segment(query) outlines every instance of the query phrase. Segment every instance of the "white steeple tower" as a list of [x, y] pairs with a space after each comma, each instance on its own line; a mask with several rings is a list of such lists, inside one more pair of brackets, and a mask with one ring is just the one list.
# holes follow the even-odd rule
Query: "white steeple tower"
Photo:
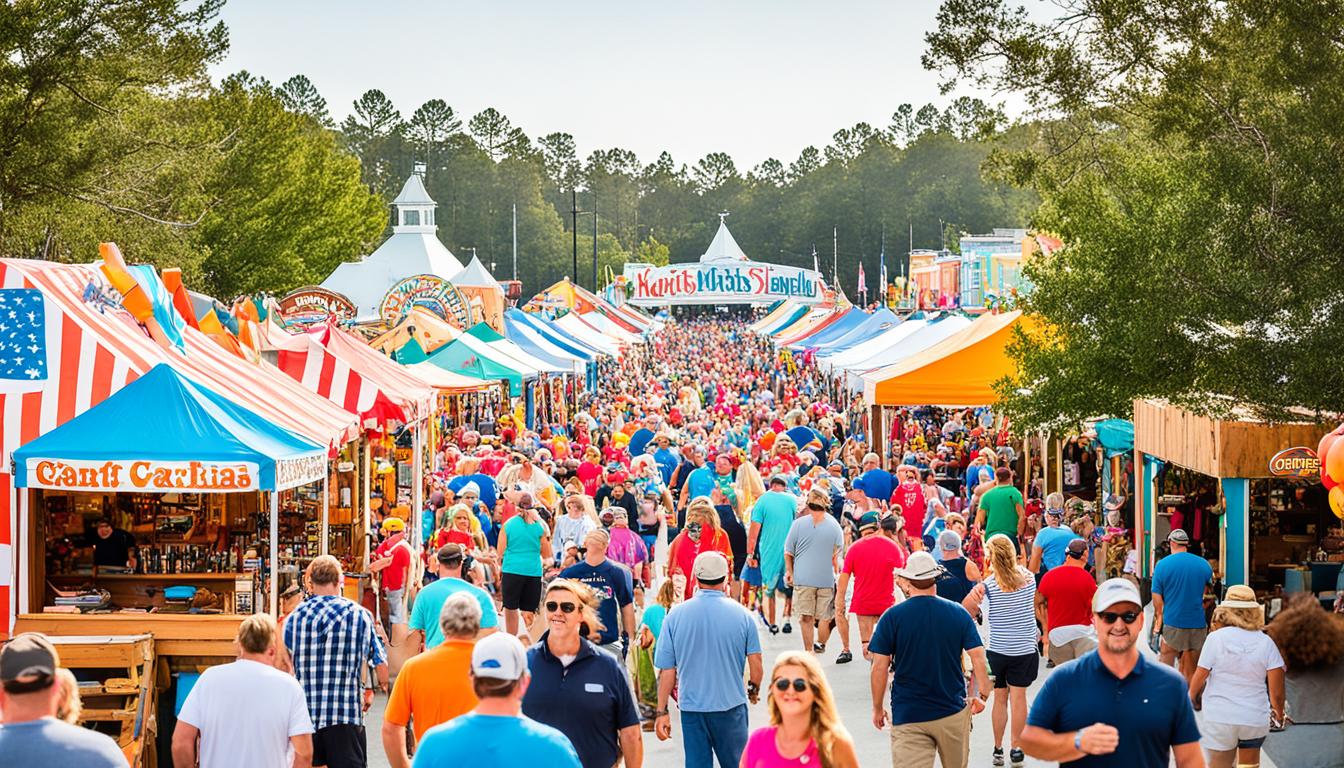
[[413, 167], [414, 171], [408, 178], [399, 194], [392, 203], [397, 217], [393, 229], [393, 233], [423, 233], [432, 235], [436, 233], [434, 214], [436, 203], [430, 197], [422, 181], [426, 171], [426, 163], [416, 162]]

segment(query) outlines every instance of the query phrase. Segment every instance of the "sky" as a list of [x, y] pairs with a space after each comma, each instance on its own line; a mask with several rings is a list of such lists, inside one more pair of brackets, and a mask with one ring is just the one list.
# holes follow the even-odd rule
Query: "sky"
[[465, 2], [456, 0], [228, 0], [221, 17], [230, 29], [230, 51], [211, 71], [216, 79], [243, 69], [277, 83], [302, 73], [315, 83], [338, 122], [351, 112], [351, 103], [368, 89], [381, 88], [407, 119], [422, 102], [441, 97], [465, 120], [486, 107], [495, 107], [533, 138], [557, 131], [573, 134], [581, 157], [594, 150], [617, 147], [633, 150], [645, 164], [667, 149], [678, 163], [691, 164], [710, 152], [729, 152], [742, 172], [771, 156], [790, 163], [808, 144], [824, 148], [835, 131], [862, 121], [884, 128], [899, 104], [945, 103], [952, 98], [938, 93], [939, 76], [920, 67], [924, 33], [933, 28], [937, 0], [834, 0], [825, 3], [790, 0], [578, 0]]

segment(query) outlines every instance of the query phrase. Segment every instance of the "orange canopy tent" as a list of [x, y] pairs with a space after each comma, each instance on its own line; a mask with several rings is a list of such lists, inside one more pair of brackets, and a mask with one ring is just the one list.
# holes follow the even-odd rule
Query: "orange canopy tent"
[[1015, 328], [1026, 321], [1020, 311], [982, 315], [965, 329], [910, 357], [863, 376], [865, 399], [869, 404], [899, 406], [938, 405], [965, 407], [990, 405], [998, 400], [992, 385], [999, 380], [1016, 373], [1016, 366], [1005, 351]]

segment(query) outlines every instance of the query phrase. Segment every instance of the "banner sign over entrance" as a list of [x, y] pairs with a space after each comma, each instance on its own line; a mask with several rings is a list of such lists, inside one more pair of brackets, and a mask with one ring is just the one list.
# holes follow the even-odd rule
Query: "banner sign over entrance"
[[820, 273], [808, 269], [755, 262], [702, 262], [626, 270], [633, 292], [630, 302], [637, 305], [764, 303], [787, 299], [801, 304], [820, 303], [825, 300], [825, 287]]
[[26, 462], [27, 483], [23, 487], [98, 492], [107, 491], [154, 492], [227, 492], [259, 490], [259, 466], [251, 462], [156, 461], [142, 460], [64, 460], [33, 458]]

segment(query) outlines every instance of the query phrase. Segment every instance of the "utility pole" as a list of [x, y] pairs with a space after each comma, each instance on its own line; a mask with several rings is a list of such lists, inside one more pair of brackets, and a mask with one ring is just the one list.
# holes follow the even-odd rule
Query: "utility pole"
[[512, 262], [513, 272], [512, 279], [517, 281], [517, 220], [516, 201], [512, 206]]
[[573, 262], [571, 275], [574, 282], [577, 286], [577, 217], [579, 212], [577, 206], [577, 190], [573, 186], [571, 190], [572, 196], [572, 252]]
[[593, 194], [593, 228], [592, 232], [593, 244], [593, 292], [597, 294], [599, 290], [598, 277], [598, 249], [597, 245], [598, 229], [598, 217], [596, 201], [596, 193], [594, 189]]
[[838, 228], [833, 227], [833, 279], [837, 288], [839, 288], [838, 267]]

